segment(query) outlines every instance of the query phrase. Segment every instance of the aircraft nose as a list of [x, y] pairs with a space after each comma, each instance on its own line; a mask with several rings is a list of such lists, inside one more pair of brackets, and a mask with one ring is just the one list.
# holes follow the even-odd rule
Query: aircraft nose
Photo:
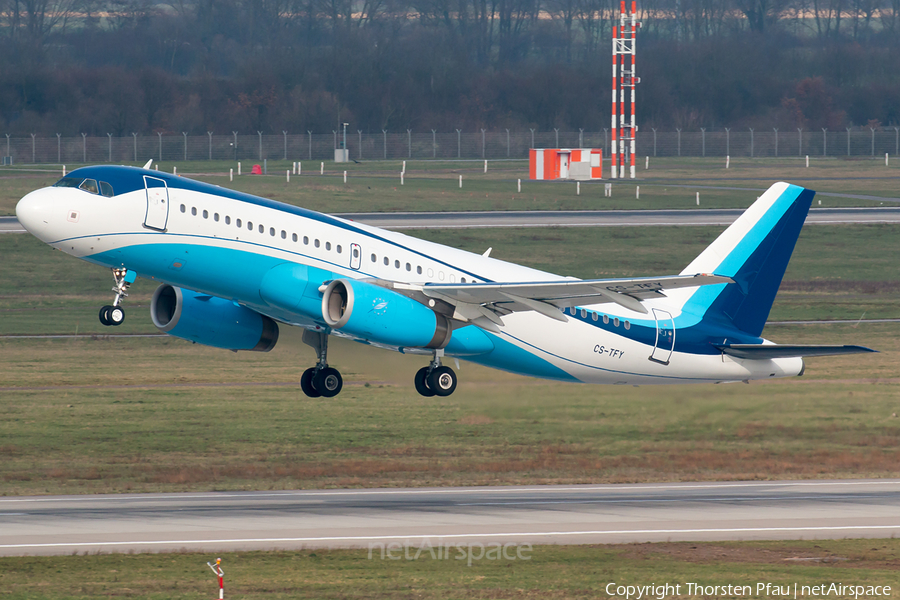
[[48, 189], [40, 189], [32, 192], [23, 197], [16, 205], [16, 216], [18, 220], [27, 231], [43, 241], [47, 241], [46, 237], [52, 222], [53, 208]]

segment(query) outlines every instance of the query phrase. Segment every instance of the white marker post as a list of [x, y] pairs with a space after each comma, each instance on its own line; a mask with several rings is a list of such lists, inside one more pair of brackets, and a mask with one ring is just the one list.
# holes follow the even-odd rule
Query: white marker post
[[229, 171], [229, 181], [233, 181], [234, 172], [233, 168], [230, 168]]
[[65, 177], [66, 175], [66, 165], [62, 165], [62, 176]]
[[402, 173], [405, 173], [406, 169], [406, 163], [405, 159], [402, 163]]
[[484, 162], [484, 172], [486, 175], [488, 168], [488, 162], [486, 159]]
[[298, 161], [297, 164], [297, 174], [298, 176], [302, 174], [302, 162]]
[[700, 195], [698, 191], [696, 194], [696, 205], [699, 206], [700, 206]]
[[462, 183], [463, 179], [461, 174], [459, 177], [459, 188], [461, 189], [462, 187]]
[[646, 156], [645, 165], [645, 170], [648, 170], [649, 168], [649, 156]]
[[224, 572], [221, 566], [221, 558], [217, 558], [215, 565], [207, 562], [207, 564], [218, 578], [219, 588], [219, 600], [224, 600]]
[[321, 162], [320, 165], [320, 175], [324, 175], [324, 162]]
[[727, 155], [726, 158], [726, 169], [729, 169], [730, 167], [730, 155]]
[[638, 186], [636, 186], [636, 199], [639, 199], [640, 197], [640, 187]]
[[806, 155], [806, 166], [808, 169], [809, 165], [809, 157], [810, 156]]
[[403, 186], [404, 184], [404, 173], [405, 172], [401, 171], [400, 176], [400, 185]]
[[290, 182], [290, 178], [291, 172], [290, 170], [286, 170], [286, 182], [288, 183]]
[[343, 171], [343, 181], [346, 185], [347, 181], [347, 171]]
[[517, 182], [517, 192], [520, 193], [521, 193], [521, 179], [518, 179]]
[[177, 176], [177, 166], [173, 166], [173, 175]]
[[580, 182], [576, 182], [576, 195], [579, 196], [580, 196]]
[[241, 173], [241, 162], [238, 162], [237, 169], [237, 173], [240, 177]]

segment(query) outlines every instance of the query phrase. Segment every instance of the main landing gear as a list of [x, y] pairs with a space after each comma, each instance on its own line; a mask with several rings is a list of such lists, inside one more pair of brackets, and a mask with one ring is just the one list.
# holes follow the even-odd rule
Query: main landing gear
[[457, 375], [450, 367], [442, 366], [441, 359], [444, 353], [442, 349], [434, 350], [433, 360], [429, 365], [420, 369], [416, 374], [414, 380], [416, 390], [421, 395], [427, 397], [436, 396], [449, 396], [455, 391], [458, 381]]
[[327, 350], [328, 334], [323, 331], [317, 331], [305, 330], [302, 337], [302, 341], [316, 350], [318, 360], [316, 366], [308, 369], [301, 375], [301, 389], [309, 397], [315, 398], [320, 396], [329, 398], [337, 395], [342, 390], [342, 377], [338, 370], [328, 366], [327, 361]]
[[120, 304], [122, 298], [127, 297], [127, 290], [134, 281], [136, 277], [136, 273], [123, 268], [113, 268], [112, 272], [115, 279], [115, 287], [111, 290], [117, 294], [112, 305], [107, 305], [102, 307], [99, 312], [99, 321], [105, 326], [119, 326], [125, 319], [125, 313], [124, 309]]

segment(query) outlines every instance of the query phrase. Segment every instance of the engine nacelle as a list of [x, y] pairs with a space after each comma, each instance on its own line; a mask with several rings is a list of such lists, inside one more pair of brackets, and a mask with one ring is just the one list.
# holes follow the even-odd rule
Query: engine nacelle
[[399, 347], [440, 349], [446, 347], [451, 337], [451, 327], [448, 319], [413, 299], [392, 290], [368, 283], [350, 279], [338, 279], [330, 282], [324, 292], [322, 300], [322, 312], [325, 322], [330, 326], [355, 336], [386, 345]]
[[224, 299], [164, 284], [155, 289], [151, 303], [151, 319], [160, 331], [179, 338], [206, 345], [226, 349], [268, 352], [276, 345], [279, 334], [277, 323], [268, 317]]

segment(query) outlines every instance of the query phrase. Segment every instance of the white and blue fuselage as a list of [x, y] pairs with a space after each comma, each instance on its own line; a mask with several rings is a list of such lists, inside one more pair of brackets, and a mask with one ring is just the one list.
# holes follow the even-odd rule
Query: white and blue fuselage
[[[589, 383], [651, 384], [737, 381], [799, 375], [803, 368], [802, 357], [743, 358], [722, 350], [729, 345], [762, 346], [771, 344], [759, 336], [812, 197], [809, 191], [782, 183], [775, 186], [681, 274], [712, 273], [730, 278], [731, 283], [678, 288], [655, 294], [610, 300], [615, 294], [598, 295], [574, 306], [534, 295], [506, 308], [478, 300], [453, 306], [466, 290], [495, 291], [505, 283], [547, 285], [575, 280], [385, 230], [156, 171], [126, 167], [102, 166], [77, 169], [59, 184], [30, 193], [17, 205], [17, 216], [28, 231], [51, 246], [80, 259], [242, 306], [276, 321], [407, 352], [434, 353], [435, 344], [403, 345], [390, 331], [418, 325], [389, 310], [394, 293], [415, 297], [416, 306], [433, 306], [435, 296], [445, 308], [451, 336], [443, 342], [443, 354], [530, 376]], [[331, 281], [376, 282], [387, 295], [367, 309], [371, 319], [383, 319], [385, 336], [369, 325], [345, 331], [323, 315], [322, 293]], [[556, 307], [564, 319], [526, 308], [534, 302]], [[473, 307], [489, 318], [472, 317]], [[779, 270], [767, 279], [765, 269]], [[771, 255], [787, 252], [774, 263]], [[441, 285], [457, 294], [444, 295]]]

